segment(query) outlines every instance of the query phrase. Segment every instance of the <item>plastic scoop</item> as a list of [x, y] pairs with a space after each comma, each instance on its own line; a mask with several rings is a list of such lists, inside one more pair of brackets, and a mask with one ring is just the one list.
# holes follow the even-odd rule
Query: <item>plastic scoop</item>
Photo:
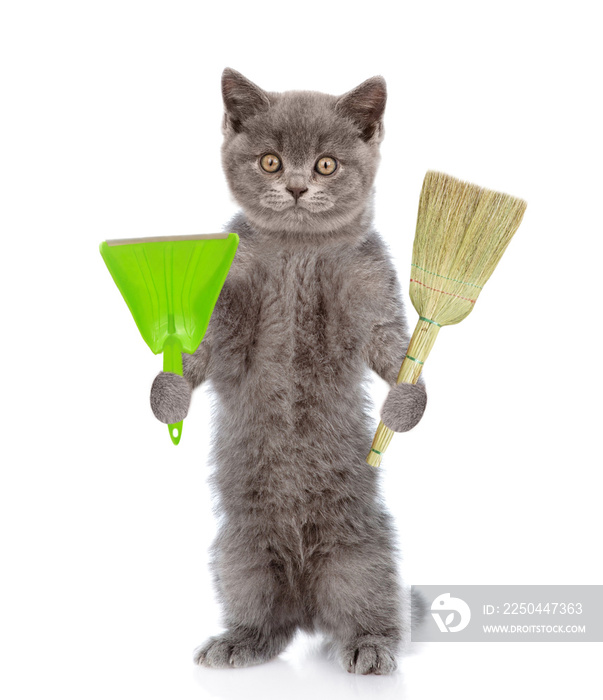
[[[215, 305], [235, 255], [239, 240], [237, 233], [111, 240], [101, 243], [100, 252], [114, 280], [129, 308], [143, 338], [154, 354], [163, 353], [163, 371], [182, 375], [182, 352], [193, 354], [202, 341]], [[172, 441], [176, 446], [181, 439], [183, 421], [168, 426]]]

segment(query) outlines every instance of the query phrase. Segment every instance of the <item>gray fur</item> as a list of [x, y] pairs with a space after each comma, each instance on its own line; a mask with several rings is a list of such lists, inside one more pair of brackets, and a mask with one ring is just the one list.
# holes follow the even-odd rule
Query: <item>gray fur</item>
[[[240, 245], [202, 343], [195, 355], [183, 355], [185, 378], [194, 387], [209, 379], [215, 394], [214, 470], [210, 479], [219, 505], [220, 529], [212, 549], [212, 567], [227, 632], [210, 640], [195, 653], [197, 663], [217, 667], [242, 666], [264, 662], [281, 653], [297, 629], [324, 631], [333, 641], [342, 667], [353, 673], [389, 673], [410, 627], [410, 604], [398, 580], [395, 530], [379, 491], [379, 471], [365, 464], [374, 429], [363, 384], [370, 368], [393, 386], [409, 341], [396, 274], [381, 238], [372, 227], [372, 188], [379, 158], [385, 91], [383, 78], [373, 78], [341, 98], [314, 92], [267, 93], [228, 68], [223, 74], [224, 118], [223, 165], [231, 190], [243, 210], [226, 227], [240, 235]], [[325, 178], [313, 170], [317, 158], [325, 154], [339, 159], [339, 169]], [[275, 152], [283, 162], [283, 170], [269, 175], [258, 166], [260, 157]], [[416, 391], [403, 405], [415, 417], [418, 413]], [[286, 188], [308, 188], [296, 199]]]

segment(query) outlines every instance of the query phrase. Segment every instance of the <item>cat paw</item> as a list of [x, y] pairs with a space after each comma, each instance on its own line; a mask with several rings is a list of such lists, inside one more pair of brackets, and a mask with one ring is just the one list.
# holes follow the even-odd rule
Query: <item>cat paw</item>
[[166, 424], [177, 423], [185, 418], [188, 412], [192, 394], [190, 386], [186, 380], [180, 375], [168, 372], [160, 372], [156, 377], [152, 386], [150, 399], [152, 411], [157, 419]]
[[393, 673], [397, 667], [395, 656], [391, 649], [391, 645], [385, 642], [373, 640], [365, 641], [360, 640], [356, 643], [345, 648], [341, 656], [341, 660], [345, 669], [350, 673], [365, 675], [373, 674], [376, 675], [385, 675]]
[[403, 383], [392, 386], [381, 411], [381, 418], [384, 424], [395, 432], [405, 432], [415, 427], [423, 415], [426, 406], [427, 396], [423, 387], [419, 385]]
[[276, 654], [265, 648], [261, 648], [256, 640], [249, 638], [242, 638], [227, 632], [222, 635], [211, 638], [194, 652], [194, 662], [201, 666], [216, 668], [240, 668], [260, 664], [271, 660]]

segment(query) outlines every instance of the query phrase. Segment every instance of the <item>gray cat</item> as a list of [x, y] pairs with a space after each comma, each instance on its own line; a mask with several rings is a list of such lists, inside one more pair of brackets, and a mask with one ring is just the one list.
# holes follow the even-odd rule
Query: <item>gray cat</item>
[[221, 87], [225, 104], [223, 166], [231, 191], [242, 208], [225, 230], [239, 233], [241, 243], [204, 338], [195, 355], [184, 355], [184, 378], [162, 372], [154, 382], [150, 400], [155, 414], [164, 423], [177, 422], [187, 414], [192, 389], [210, 378], [216, 395], [215, 471], [211, 477], [222, 515], [211, 562], [227, 631], [210, 639], [196, 652], [195, 661], [207, 667], [241, 667], [268, 661], [283, 651], [298, 629], [323, 631], [329, 638], [345, 670], [362, 674], [391, 673], [410, 626], [410, 601], [398, 578], [394, 526], [382, 502], [378, 486], [379, 471], [365, 464], [375, 426], [369, 417], [363, 383], [369, 367], [392, 386], [381, 414], [386, 424], [399, 432], [409, 430], [420, 420], [427, 400], [423, 385], [394, 385], [408, 340], [398, 282], [382, 240], [372, 227], [372, 189], [379, 158], [386, 90], [383, 78], [374, 77], [340, 97], [305, 91], [267, 93], [232, 69], [224, 70]]

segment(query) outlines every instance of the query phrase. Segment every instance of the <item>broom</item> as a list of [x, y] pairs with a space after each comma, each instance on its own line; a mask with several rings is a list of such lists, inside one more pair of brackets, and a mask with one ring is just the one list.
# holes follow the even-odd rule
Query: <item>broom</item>
[[[527, 205], [523, 200], [466, 183], [445, 174], [431, 171], [426, 174], [421, 192], [411, 268], [410, 295], [413, 304], [420, 317], [413, 334], [404, 360], [397, 378], [397, 383], [416, 383], [441, 327], [458, 323], [471, 312], [484, 285], [491, 275], [520, 224]], [[380, 421], [366, 462], [377, 468], [394, 434], [384, 423]]]

